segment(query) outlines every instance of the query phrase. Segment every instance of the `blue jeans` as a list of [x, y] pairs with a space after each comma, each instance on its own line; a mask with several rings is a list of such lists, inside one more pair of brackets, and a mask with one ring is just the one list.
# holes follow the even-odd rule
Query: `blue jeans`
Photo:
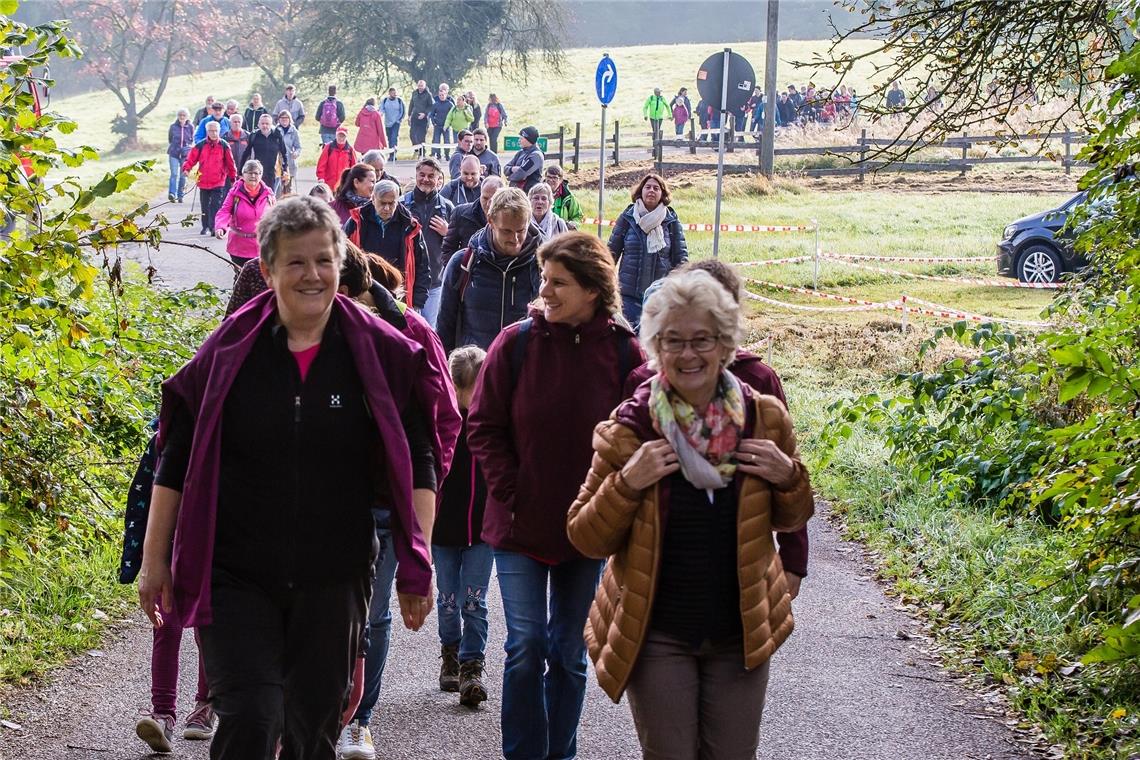
[[434, 330], [436, 328], [441, 302], [441, 295], [442, 287], [429, 288], [425, 304], [421, 314], [428, 322]]
[[[451, 130], [437, 125], [433, 125], [432, 144], [436, 145], [443, 144], [451, 144]], [[431, 152], [432, 156], [439, 158], [441, 154], [441, 149], [437, 148], [433, 148]], [[444, 159], [450, 157], [450, 149], [442, 149]]]
[[170, 172], [170, 178], [168, 188], [168, 195], [172, 195], [181, 200], [185, 193], [186, 180], [187, 176], [182, 170], [182, 161], [174, 157], [168, 156]]
[[400, 121], [390, 126], [386, 127], [386, 132], [388, 147], [393, 150], [393, 152], [390, 157], [391, 161], [395, 159], [395, 149], [398, 143], [398, 135], [400, 127]]
[[580, 559], [549, 566], [522, 554], [496, 550], [495, 559], [507, 630], [501, 717], [503, 756], [509, 760], [548, 760], [573, 758], [576, 754], [576, 734], [587, 686], [587, 652], [582, 631], [604, 563], [600, 560]]
[[377, 520], [377, 535], [379, 550], [375, 564], [375, 573], [369, 610], [368, 628], [369, 640], [366, 657], [362, 698], [353, 720], [363, 721], [366, 726], [371, 718], [372, 711], [378, 701], [390, 641], [391, 625], [390, 601], [397, 563], [388, 522], [387, 510], [374, 510]]
[[442, 645], [449, 646], [459, 645], [459, 662], [484, 658], [488, 632], [488, 610], [486, 602], [487, 591], [493, 563], [493, 551], [489, 545], [480, 543], [467, 547], [431, 546], [438, 591], [437, 603], [439, 636]]

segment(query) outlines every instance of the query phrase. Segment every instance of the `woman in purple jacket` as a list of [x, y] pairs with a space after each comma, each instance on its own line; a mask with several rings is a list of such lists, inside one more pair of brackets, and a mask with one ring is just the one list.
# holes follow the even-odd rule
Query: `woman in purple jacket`
[[[199, 628], [213, 706], [221, 720], [210, 751], [215, 760], [272, 760], [281, 741], [281, 757], [332, 760], [349, 682], [365, 623], [375, 542], [372, 508], [381, 498], [392, 510], [399, 602], [405, 625], [418, 630], [431, 607], [431, 572], [427, 545], [435, 488], [454, 447], [457, 425], [432, 425], [431, 420], [458, 419], [447, 378], [426, 359], [424, 349], [336, 293], [345, 240], [333, 209], [318, 199], [302, 196], [279, 203], [259, 222], [258, 233], [262, 271], [271, 287], [221, 324], [187, 365], [164, 384], [159, 436], [160, 455], [139, 583], [140, 604], [156, 626], [171, 614], [185, 627]], [[451, 404], [450, 417], [438, 411]]]
[[584, 698], [587, 670], [583, 628], [602, 566], [600, 561], [585, 558], [571, 546], [564, 529], [568, 509], [592, 460], [592, 429], [622, 401], [625, 377], [645, 360], [637, 340], [620, 315], [621, 303], [613, 260], [604, 244], [588, 233], [570, 231], [539, 248], [538, 259], [542, 267], [541, 309], [532, 310], [530, 317], [505, 329], [493, 342], [477, 382], [468, 417], [468, 442], [483, 471], [488, 490], [482, 537], [493, 549], [507, 626], [501, 719], [504, 758], [567, 758], [576, 756], [576, 733]]

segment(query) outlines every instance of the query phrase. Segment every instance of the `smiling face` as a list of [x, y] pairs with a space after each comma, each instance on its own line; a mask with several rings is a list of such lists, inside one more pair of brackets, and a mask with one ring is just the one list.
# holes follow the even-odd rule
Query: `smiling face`
[[243, 179], [248, 190], [253, 191], [261, 182], [263, 174], [261, 169], [254, 166], [244, 170], [242, 174]]
[[262, 107], [262, 97], [260, 94], [254, 93], [251, 99], [251, 106], [256, 109]]
[[291, 113], [287, 111], [282, 111], [278, 118], [280, 124], [284, 129], [290, 127], [292, 122]]
[[544, 317], [548, 322], [569, 324], [575, 326], [585, 323], [593, 318], [597, 310], [598, 291], [583, 288], [571, 272], [562, 263], [555, 261], [547, 261], [542, 268], [542, 282], [539, 293], [544, 302]]
[[275, 293], [281, 322], [285, 327], [309, 325], [327, 318], [339, 283], [340, 262], [333, 235], [326, 229], [315, 229], [295, 236], [279, 235], [275, 241], [276, 251], [271, 269], [262, 260], [261, 271], [268, 285]]
[[438, 179], [437, 176], [438, 172], [429, 164], [424, 164], [417, 167], [416, 172], [416, 188], [425, 193], [433, 193], [437, 188]]
[[479, 184], [481, 171], [481, 166], [477, 159], [470, 157], [462, 161], [460, 169], [460, 178], [462, 183], [465, 187], [473, 189]]
[[376, 175], [375, 171], [368, 171], [363, 178], [353, 180], [353, 188], [355, 193], [360, 196], [366, 197], [370, 197], [376, 181]]
[[259, 118], [258, 125], [260, 132], [264, 135], [268, 135], [272, 129], [272, 118], [267, 114], [262, 114]]
[[727, 361], [732, 350], [720, 342], [714, 320], [709, 314], [690, 309], [675, 311], [669, 315], [664, 327], [656, 338], [659, 366], [672, 388], [691, 404], [701, 406], [708, 403], [714, 395], [722, 363]]

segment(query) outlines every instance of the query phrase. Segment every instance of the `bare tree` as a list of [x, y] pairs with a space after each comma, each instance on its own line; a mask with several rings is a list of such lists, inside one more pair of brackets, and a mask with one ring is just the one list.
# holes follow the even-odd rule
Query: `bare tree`
[[304, 38], [307, 27], [317, 19], [318, 15], [334, 5], [305, 0], [249, 0], [245, 2], [231, 3], [212, 0], [214, 7], [228, 17], [225, 31], [214, 38], [213, 47], [228, 60], [238, 60], [251, 63], [260, 69], [266, 82], [277, 91], [296, 78], [305, 52]]
[[[1017, 0], [1013, 2], [986, 0], [898, 0], [892, 4], [869, 0], [842, 0], [842, 9], [865, 16], [861, 22], [841, 31], [832, 23], [834, 34], [828, 53], [802, 65], [830, 69], [840, 76], [834, 87], [841, 86], [857, 64], [872, 63], [874, 90], [859, 97], [859, 112], [893, 125], [894, 140], [868, 154], [868, 158], [901, 159], [921, 146], [974, 126], [996, 122], [1011, 139], [1017, 133], [1007, 122], [1016, 115], [1025, 114], [1035, 133], [1045, 135], [1067, 121], [1082, 122], [1088, 101], [1098, 96], [1106, 65], [1122, 50], [1123, 25], [1114, 5], [1106, 0]], [[908, 93], [905, 104], [889, 103], [887, 95], [896, 81]], [[869, 37], [877, 43], [870, 48], [845, 45], [850, 40]], [[1064, 104], [1058, 108], [1031, 110], [1031, 106], [1046, 100]]]
[[410, 2], [377, 3], [356, 1], [325, 4], [305, 36], [306, 57], [303, 72], [314, 77], [332, 74], [364, 78], [377, 84], [388, 84], [394, 70], [410, 80], [424, 79], [432, 83], [458, 81], [483, 61], [493, 61], [505, 76], [525, 76], [527, 69], [539, 58], [552, 64], [561, 60], [562, 15], [558, 5], [536, 0], [460, 0], [446, 4]]
[[[139, 123], [158, 106], [175, 66], [200, 52], [200, 34], [213, 34], [219, 25], [219, 16], [204, 7], [204, 0], [74, 0], [61, 4], [85, 51], [85, 72], [94, 74], [106, 89], [115, 95], [125, 111], [113, 121], [113, 129], [124, 136], [119, 149], [137, 148]], [[147, 63], [156, 61], [162, 66], [152, 85], [149, 81], [154, 76], [146, 71]], [[191, 18], [195, 29], [189, 28]]]

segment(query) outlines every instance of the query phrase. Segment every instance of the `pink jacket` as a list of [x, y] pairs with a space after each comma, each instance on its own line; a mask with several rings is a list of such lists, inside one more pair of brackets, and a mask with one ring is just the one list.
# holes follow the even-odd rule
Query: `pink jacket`
[[386, 138], [382, 116], [376, 108], [370, 109], [366, 105], [356, 116], [355, 125], [359, 128], [353, 146], [358, 153], [362, 154], [369, 150], [387, 147]]
[[216, 229], [227, 229], [227, 253], [237, 258], [250, 259], [259, 256], [259, 247], [256, 234], [257, 222], [276, 201], [274, 193], [264, 182], [260, 183], [256, 197], [251, 197], [243, 180], [239, 179], [232, 187], [223, 201], [215, 219]]

